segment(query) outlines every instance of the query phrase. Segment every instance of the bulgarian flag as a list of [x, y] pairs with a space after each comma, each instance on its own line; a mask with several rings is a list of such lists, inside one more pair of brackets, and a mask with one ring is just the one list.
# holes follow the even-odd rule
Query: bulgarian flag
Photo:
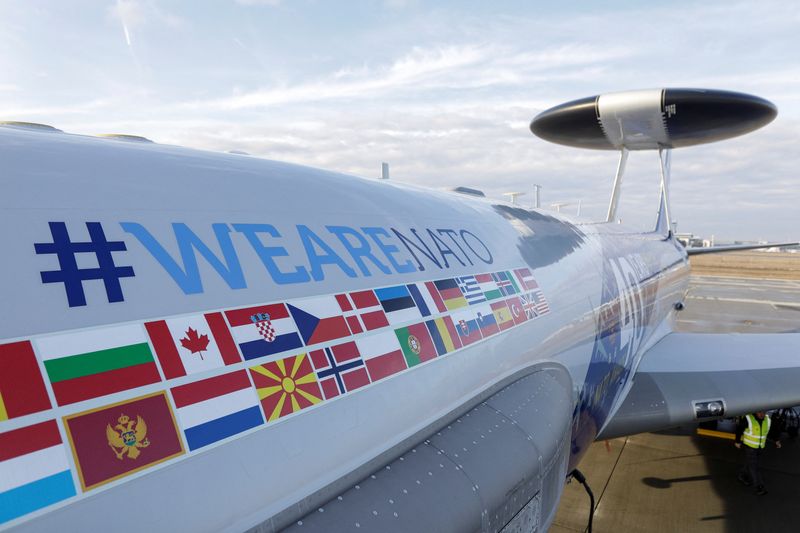
[[143, 328], [140, 324], [131, 324], [50, 336], [40, 338], [35, 341], [58, 404], [65, 405], [138, 387], [160, 381], [160, 377]]

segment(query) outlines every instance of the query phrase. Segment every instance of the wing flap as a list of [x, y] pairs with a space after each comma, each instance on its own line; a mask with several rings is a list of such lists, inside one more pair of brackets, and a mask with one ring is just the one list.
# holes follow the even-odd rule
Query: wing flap
[[[598, 440], [673, 427], [678, 425], [728, 416], [735, 416], [758, 410], [800, 405], [800, 333], [759, 334], [737, 334], [671, 333], [645, 353], [633, 379], [633, 385], [599, 435]], [[722, 412], [715, 411], [717, 407], [722, 407]]]

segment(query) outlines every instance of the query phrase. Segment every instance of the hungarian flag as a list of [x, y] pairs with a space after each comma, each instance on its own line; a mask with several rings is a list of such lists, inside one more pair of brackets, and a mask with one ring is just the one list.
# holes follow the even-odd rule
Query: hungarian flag
[[7, 522], [71, 497], [76, 494], [67, 456], [57, 424], [53, 419], [33, 425], [0, 433], [0, 524]]
[[225, 315], [230, 324], [232, 333], [245, 360], [251, 360], [303, 347], [300, 334], [294, 321], [283, 303], [276, 303], [226, 311]]
[[241, 362], [238, 351], [221, 313], [211, 313], [202, 315], [194, 315], [144, 323], [154, 347], [165, 376], [168, 379], [202, 372]]
[[406, 369], [407, 365], [404, 355], [394, 331], [388, 330], [358, 338], [355, 341], [368, 370], [372, 383]]
[[459, 336], [451, 318], [448, 316], [444, 316], [425, 322], [439, 356], [452, 352], [461, 347]]
[[64, 421], [75, 459], [82, 487], [85, 491], [184, 454], [183, 446], [165, 391], [65, 417]]
[[381, 328], [389, 325], [386, 315], [379, 301], [372, 290], [350, 292], [349, 294], [339, 294], [335, 296], [338, 303], [352, 334], [356, 334]]
[[475, 280], [478, 282], [480, 289], [483, 293], [487, 301], [488, 300], [494, 300], [502, 297], [502, 293], [498, 288], [496, 283], [490, 274], [481, 274], [475, 276]]
[[370, 379], [366, 367], [355, 342], [352, 341], [345, 343], [310, 352], [309, 356], [313, 364], [321, 388], [326, 399], [332, 398], [360, 388], [370, 383]]
[[0, 345], [0, 422], [6, 420], [49, 409], [51, 405], [45, 386], [31, 343], [27, 340], [13, 343]]
[[190, 450], [195, 450], [240, 433], [264, 423], [264, 419], [258, 404], [258, 399], [245, 369], [205, 379], [172, 388], [171, 392], [175, 405], [180, 426], [183, 430]]
[[294, 320], [298, 330], [306, 346], [343, 338], [349, 337], [351, 333], [335, 296], [331, 295], [325, 295], [287, 302], [287, 306]]
[[49, 336], [36, 339], [35, 343], [50, 381], [58, 404], [65, 405], [130, 389], [157, 382], [161, 380], [143, 328], [140, 324], [131, 324]]
[[424, 322], [416, 324], [394, 330], [409, 368], [436, 357], [437, 353], [436, 347]]

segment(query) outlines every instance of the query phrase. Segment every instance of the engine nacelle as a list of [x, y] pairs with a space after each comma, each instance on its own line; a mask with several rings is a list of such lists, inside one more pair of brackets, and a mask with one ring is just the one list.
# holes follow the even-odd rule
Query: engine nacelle
[[536, 136], [551, 142], [581, 148], [613, 150], [638, 150], [682, 147], [718, 141], [751, 132], [771, 122], [778, 115], [776, 106], [763, 98], [731, 91], [697, 89], [650, 89], [604, 94], [568, 102], [549, 109], [536, 116], [529, 127]]

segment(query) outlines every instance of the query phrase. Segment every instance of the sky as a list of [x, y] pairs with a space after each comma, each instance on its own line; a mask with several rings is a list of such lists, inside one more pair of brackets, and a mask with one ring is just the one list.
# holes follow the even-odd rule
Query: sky
[[[437, 188], [473, 186], [498, 199], [508, 191], [527, 191], [518, 201], [529, 205], [533, 200], [533, 184], [542, 185], [542, 206], [568, 202], [561, 210], [574, 215], [580, 202], [582, 217], [599, 221], [605, 217], [617, 160], [614, 152], [581, 150], [549, 144], [531, 135], [528, 124], [537, 113], [568, 100], [614, 91], [666, 87], [697, 87], [748, 92], [768, 99], [779, 107], [778, 119], [760, 131], [725, 142], [675, 150], [672, 155], [672, 213], [679, 230], [721, 240], [800, 240], [800, 7], [787, 1], [601, 2], [355, 0], [343, 2], [317, 0], [89, 1], [0, 1], [0, 119], [39, 122], [78, 134], [122, 133], [143, 135], [157, 142], [217, 151], [242, 150], [254, 155], [368, 177], [379, 177], [382, 160], [389, 163], [393, 180]], [[648, 228], [654, 223], [658, 189], [657, 155], [649, 151], [630, 155], [620, 206], [620, 218], [635, 227]]]

